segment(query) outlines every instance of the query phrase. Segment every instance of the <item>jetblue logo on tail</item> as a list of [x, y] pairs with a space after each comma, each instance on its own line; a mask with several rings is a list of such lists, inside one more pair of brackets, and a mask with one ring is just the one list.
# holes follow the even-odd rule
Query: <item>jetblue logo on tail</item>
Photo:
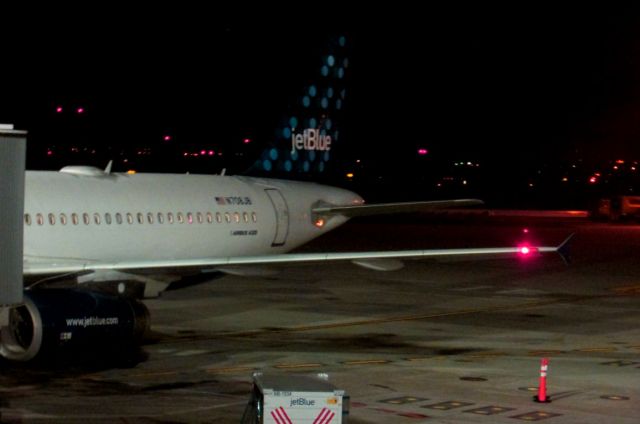
[[319, 151], [331, 151], [331, 144], [332, 140], [330, 135], [321, 135], [319, 129], [307, 128], [301, 133], [297, 133], [293, 132], [291, 136], [291, 153], [293, 153], [297, 150], [305, 150], [310, 151], [314, 150]]
[[249, 172], [256, 175], [282, 178], [318, 176], [323, 173], [328, 175], [338, 169], [338, 166], [330, 166], [330, 161], [340, 150], [339, 143], [344, 143], [344, 136], [340, 131], [340, 124], [345, 113], [344, 104], [346, 94], [347, 72], [349, 65], [347, 39], [343, 36], [329, 38], [327, 45], [321, 52], [322, 56], [317, 64], [315, 78], [309, 79], [301, 92], [291, 98], [292, 102], [276, 127], [273, 138], [266, 145]]

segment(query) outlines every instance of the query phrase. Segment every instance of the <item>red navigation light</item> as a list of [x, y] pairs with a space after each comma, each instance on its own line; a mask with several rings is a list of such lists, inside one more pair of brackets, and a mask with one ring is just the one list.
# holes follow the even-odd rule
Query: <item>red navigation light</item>
[[428, 150], [424, 148], [420, 148], [419, 150], [418, 148], [418, 154], [422, 156], [428, 154]]
[[527, 257], [532, 255], [533, 254], [538, 252], [538, 248], [524, 244], [519, 246], [518, 247], [518, 254], [523, 257]]

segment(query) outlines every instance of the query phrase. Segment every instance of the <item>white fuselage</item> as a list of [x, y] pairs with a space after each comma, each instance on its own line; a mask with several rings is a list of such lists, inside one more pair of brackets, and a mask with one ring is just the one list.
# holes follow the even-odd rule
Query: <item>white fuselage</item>
[[63, 260], [118, 261], [224, 257], [283, 253], [303, 244], [345, 222], [346, 218], [336, 216], [317, 226], [310, 210], [317, 204], [350, 205], [363, 203], [359, 196], [346, 190], [311, 183], [229, 176], [174, 174], [107, 174], [85, 175], [66, 172], [26, 171], [24, 241], [25, 261], [59, 261]]

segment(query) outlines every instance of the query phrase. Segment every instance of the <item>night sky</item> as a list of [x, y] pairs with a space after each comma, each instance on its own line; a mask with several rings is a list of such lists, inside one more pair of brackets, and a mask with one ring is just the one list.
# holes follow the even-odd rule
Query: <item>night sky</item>
[[[444, 5], [364, 7], [355, 14], [324, 3], [312, 7], [230, 10], [206, 11], [198, 6], [131, 10], [119, 8], [78, 10], [82, 18], [73, 18], [67, 9], [18, 14], [0, 30], [4, 57], [0, 69], [4, 86], [0, 100], [0, 122], [12, 122], [29, 131], [32, 148], [59, 141], [61, 128], [82, 127], [88, 144], [160, 143], [163, 134], [172, 133], [174, 143], [235, 143], [248, 136], [260, 141], [268, 139], [288, 102], [299, 95], [327, 35], [341, 32], [351, 39], [350, 94], [347, 103], [348, 120], [343, 133], [353, 156], [399, 168], [404, 158], [423, 145], [436, 157], [475, 160], [518, 168], [552, 160], [582, 159], [595, 162], [607, 159], [640, 157], [640, 11], [631, 7], [523, 4], [513, 5]], [[58, 104], [68, 112], [79, 106], [87, 108], [84, 116], [54, 114]]]

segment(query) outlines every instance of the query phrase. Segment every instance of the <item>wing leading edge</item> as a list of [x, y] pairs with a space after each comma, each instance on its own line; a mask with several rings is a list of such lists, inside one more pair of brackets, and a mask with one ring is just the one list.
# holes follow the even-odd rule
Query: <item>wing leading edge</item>
[[312, 213], [319, 215], [342, 215], [348, 217], [365, 216], [386, 214], [408, 212], [423, 212], [451, 208], [475, 206], [483, 205], [485, 203], [478, 199], [456, 199], [454, 200], [428, 201], [413, 202], [385, 203], [380, 204], [340, 206], [324, 205], [313, 208]]
[[[495, 248], [478, 248], [382, 251], [315, 253], [293, 253], [269, 255], [169, 260], [139, 261], [103, 262], [47, 263], [25, 262], [25, 275], [34, 276], [56, 274], [69, 274], [90, 271], [112, 270], [125, 271], [193, 269], [211, 269], [218, 268], [222, 269], [227, 266], [249, 266], [287, 264], [314, 263], [337, 261], [351, 261], [358, 265], [377, 270], [392, 270], [398, 268], [398, 261], [404, 259], [447, 258], [473, 258], [477, 259], [514, 257], [524, 254], [522, 247], [499, 247]], [[558, 246], [527, 247], [526, 255], [539, 255], [549, 253], [557, 253], [567, 262], [568, 244], [572, 234], [566, 239]]]

